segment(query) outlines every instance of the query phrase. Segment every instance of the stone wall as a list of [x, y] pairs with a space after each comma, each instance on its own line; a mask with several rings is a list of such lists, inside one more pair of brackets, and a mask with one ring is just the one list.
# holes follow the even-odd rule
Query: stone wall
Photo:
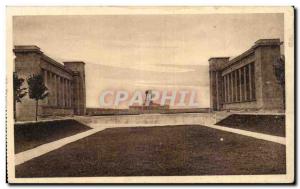
[[231, 60], [221, 57], [214, 57], [209, 59], [210, 71], [210, 87], [211, 109], [216, 111], [221, 110], [276, 110], [281, 111], [284, 109], [283, 94], [284, 90], [277, 80], [274, 69], [274, 63], [280, 56], [280, 39], [262, 39], [255, 42], [255, 44], [248, 50]]
[[41, 109], [41, 115], [44, 116], [62, 116], [73, 115], [74, 113], [74, 112], [73, 108], [60, 108], [47, 106], [43, 106]]
[[86, 110], [86, 114], [92, 116], [111, 115], [128, 115], [147, 114], [167, 114], [186, 113], [206, 113], [210, 112], [210, 109], [208, 108], [201, 108], [181, 109], [150, 109], [146, 110], [134, 109], [113, 109], [93, 108], [87, 108]]
[[[36, 74], [40, 74], [43, 76], [45, 85], [48, 89], [48, 97], [43, 100], [39, 101], [39, 107], [38, 116], [63, 115], [73, 115], [75, 113], [79, 115], [85, 115], [85, 83], [84, 62], [76, 62], [68, 63], [65, 65], [58, 62], [44, 54], [38, 46], [15, 46], [14, 50], [15, 56], [15, 71], [18, 77], [25, 79], [22, 87], [28, 88], [26, 79], [31, 75]], [[34, 120], [36, 111], [35, 110], [36, 104], [35, 100], [29, 98], [28, 94], [22, 99], [22, 103], [17, 103], [16, 107], [17, 121]]]
[[[32, 74], [42, 74], [41, 70], [39, 66], [41, 57], [41, 53], [38, 47], [34, 46], [22, 49], [18, 46], [14, 49], [15, 57], [15, 68], [14, 70], [17, 74], [19, 78], [23, 78], [25, 80], [22, 87], [24, 87], [28, 89], [27, 81], [26, 81], [28, 77]], [[22, 103], [16, 103], [16, 111], [17, 119], [20, 120], [33, 120], [35, 116], [35, 111], [36, 105], [35, 101], [29, 98], [28, 93], [26, 96], [22, 98]]]
[[74, 97], [74, 113], [77, 115], [85, 115], [86, 113], [86, 101], [85, 74], [85, 63], [81, 61], [74, 61], [70, 62], [64, 62], [64, 65], [69, 69], [73, 71], [74, 75], [74, 79], [73, 92], [75, 96]]
[[216, 115], [209, 113], [181, 113], [177, 114], [151, 114], [129, 115], [124, 115], [102, 116], [85, 116], [75, 117], [76, 120], [82, 123], [92, 127], [103, 126], [107, 124], [112, 125], [120, 126], [129, 125], [129, 126], [133, 124], [142, 126], [144, 124], [148, 124], [153, 125], [157, 124], [166, 125], [187, 125], [191, 124], [204, 125], [208, 125], [216, 123]]

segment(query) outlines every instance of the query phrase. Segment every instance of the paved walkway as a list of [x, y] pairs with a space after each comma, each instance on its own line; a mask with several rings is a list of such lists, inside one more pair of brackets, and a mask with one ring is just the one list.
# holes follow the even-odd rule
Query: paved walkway
[[[39, 146], [33, 149], [28, 150], [17, 154], [15, 156], [15, 165], [18, 165], [30, 160], [36, 157], [38, 157], [49, 152], [57, 149], [61, 147], [70, 143], [86, 137], [103, 130], [107, 128], [126, 127], [140, 127], [165, 126], [168, 124], [123, 124], [111, 125], [113, 124], [106, 125], [102, 125], [96, 124], [98, 125], [90, 125], [93, 129], [84, 132], [68, 137], [52, 142]], [[268, 141], [278, 143], [284, 145], [286, 144], [286, 140], [285, 137], [282, 137], [265, 134], [248, 131], [243, 130], [239, 129], [230, 128], [222, 126], [210, 125], [203, 125], [203, 126], [215, 129], [224, 131], [238, 134], [254, 138]], [[181, 125], [183, 124], [179, 124], [177, 125]], [[172, 126], [174, 125], [173, 123]]]

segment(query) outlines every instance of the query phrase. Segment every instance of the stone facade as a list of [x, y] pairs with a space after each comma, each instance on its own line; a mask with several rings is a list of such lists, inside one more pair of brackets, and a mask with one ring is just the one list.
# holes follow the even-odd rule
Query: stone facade
[[284, 111], [284, 89], [277, 79], [275, 74], [274, 63], [279, 60], [281, 55], [280, 50], [281, 43], [279, 39], [262, 39], [255, 42], [255, 43], [250, 49], [238, 56], [230, 60], [229, 57], [214, 57], [209, 59], [210, 91], [210, 108], [215, 111], [228, 110], [253, 110], [257, 111], [261, 110], [274, 111]]
[[[14, 50], [15, 56], [15, 71], [18, 76], [26, 80], [31, 74], [42, 74], [49, 93], [48, 97], [41, 101], [40, 100], [39, 112], [38, 110], [39, 116], [46, 116], [78, 115], [84, 115], [86, 107], [85, 106], [86, 97], [85, 92], [85, 79], [84, 62], [64, 62], [64, 64], [59, 63], [46, 55], [36, 46], [15, 46]], [[25, 120], [33, 120], [35, 117], [35, 101], [27, 95], [23, 98], [21, 103], [17, 103], [16, 109], [18, 121]], [[25, 81], [23, 85], [27, 88], [27, 82]]]

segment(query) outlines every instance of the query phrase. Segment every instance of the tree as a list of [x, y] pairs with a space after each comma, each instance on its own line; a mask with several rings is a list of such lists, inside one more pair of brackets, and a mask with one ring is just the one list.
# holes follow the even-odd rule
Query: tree
[[36, 102], [36, 120], [37, 122], [38, 108], [38, 101], [41, 100], [42, 100], [48, 96], [47, 88], [44, 83], [44, 79], [43, 79], [42, 75], [38, 74], [32, 74], [27, 80], [28, 86], [29, 88], [28, 93], [29, 91], [29, 96], [30, 98], [35, 100]]
[[24, 90], [28, 89], [23, 87], [22, 86], [24, 82], [24, 79], [23, 78], [19, 78], [16, 72], [14, 72], [13, 75], [13, 90], [14, 100], [13, 104], [14, 118], [16, 121], [16, 105], [17, 103], [21, 103], [21, 99], [25, 96], [26, 96], [27, 92]]
[[283, 98], [284, 108], [285, 106], [285, 58], [283, 54], [282, 56], [275, 61], [274, 64], [275, 75], [278, 81], [279, 82], [283, 89]]

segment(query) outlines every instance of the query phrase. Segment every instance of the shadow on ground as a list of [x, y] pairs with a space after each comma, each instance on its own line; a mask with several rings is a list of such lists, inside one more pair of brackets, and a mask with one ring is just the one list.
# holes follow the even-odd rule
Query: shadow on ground
[[15, 152], [16, 153], [22, 152], [50, 142], [51, 142], [82, 132], [87, 130], [91, 128], [76, 121], [71, 119], [69, 120], [61, 120], [45, 122], [29, 123], [28, 124], [14, 125]]
[[218, 125], [224, 126], [228, 127], [241, 129], [256, 132], [273, 135], [284, 137], [285, 137], [285, 115], [255, 115], [237, 114], [233, 114], [224, 119], [217, 123], [215, 124]]

